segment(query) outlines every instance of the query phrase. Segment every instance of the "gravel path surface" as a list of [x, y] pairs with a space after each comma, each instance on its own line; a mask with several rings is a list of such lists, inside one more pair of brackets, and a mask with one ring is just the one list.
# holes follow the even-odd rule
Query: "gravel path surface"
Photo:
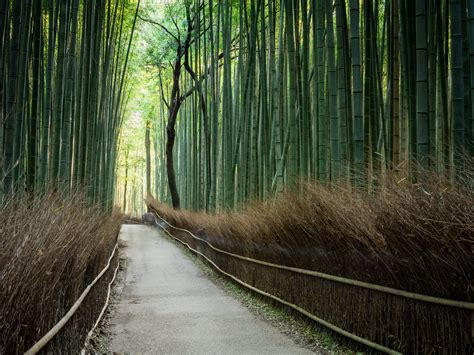
[[309, 350], [299, 347], [288, 337], [280, 332], [274, 327], [257, 318], [245, 307], [208, 279], [204, 274], [176, 245], [164, 238], [158, 230], [140, 225], [124, 225], [120, 237], [125, 246], [124, 252], [128, 259], [123, 291], [116, 305], [116, 309], [110, 320], [111, 338], [109, 352], [119, 352], [173, 354], [311, 354]]

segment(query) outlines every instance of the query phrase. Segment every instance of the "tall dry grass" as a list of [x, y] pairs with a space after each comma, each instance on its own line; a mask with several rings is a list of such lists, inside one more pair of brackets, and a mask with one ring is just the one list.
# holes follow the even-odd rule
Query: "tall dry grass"
[[[474, 301], [474, 197], [471, 179], [457, 186], [434, 174], [426, 173], [416, 184], [390, 175], [376, 181], [375, 192], [370, 194], [338, 186], [326, 186], [316, 183], [305, 183], [301, 193], [286, 192], [274, 200], [254, 203], [237, 212], [221, 212], [213, 214], [175, 210], [150, 198], [146, 201], [149, 207], [174, 225], [191, 231], [220, 249], [269, 262], [314, 270], [334, 275], [428, 295], [470, 302]], [[170, 228], [174, 235], [204, 253], [223, 269], [250, 284], [272, 294], [277, 295], [348, 331], [404, 353], [471, 353], [474, 346], [471, 335], [471, 311], [428, 303], [268, 267], [229, 257], [216, 252], [182, 232]]]
[[385, 176], [376, 193], [369, 194], [339, 186], [327, 186], [316, 183], [305, 183], [303, 193], [286, 192], [274, 200], [254, 203], [238, 212], [224, 212], [213, 214], [175, 210], [148, 197], [147, 204], [174, 225], [190, 230], [222, 249], [247, 256], [283, 264], [316, 270], [323, 272], [417, 292], [467, 301], [473, 301], [474, 194], [465, 185], [457, 186], [435, 175], [428, 175], [422, 183], [414, 183], [391, 176]]
[[[99, 207], [92, 207], [79, 192], [66, 197], [59, 193], [50, 193], [41, 197], [12, 199], [0, 207], [0, 353], [22, 353], [43, 336], [69, 309], [88, 285], [106, 264], [116, 241], [122, 218], [121, 214], [117, 211], [112, 214], [102, 212]], [[103, 304], [107, 281], [112, 273], [108, 274], [94, 287], [77, 313], [66, 326], [48, 345], [44, 350], [56, 353], [66, 353], [77, 352], [83, 343], [86, 334]]]

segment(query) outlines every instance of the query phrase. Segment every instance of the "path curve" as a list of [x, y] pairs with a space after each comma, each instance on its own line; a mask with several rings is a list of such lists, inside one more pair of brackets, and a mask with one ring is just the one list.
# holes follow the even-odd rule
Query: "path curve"
[[172, 242], [167, 239], [156, 229], [139, 225], [123, 225], [120, 235], [121, 241], [126, 245], [123, 250], [128, 260], [123, 289], [110, 322], [110, 329], [112, 336], [109, 351], [114, 352], [147, 352], [163, 354], [311, 354], [312, 352], [296, 345], [292, 340], [272, 326], [257, 318], [245, 307], [208, 279], [200, 269]]

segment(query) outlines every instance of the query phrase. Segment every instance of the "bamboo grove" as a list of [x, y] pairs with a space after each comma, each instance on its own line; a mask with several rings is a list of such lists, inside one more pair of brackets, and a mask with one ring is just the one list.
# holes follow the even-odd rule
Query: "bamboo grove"
[[77, 186], [84, 186], [93, 200], [112, 207], [113, 198], [117, 140], [127, 98], [127, 67], [138, 8], [138, 3], [125, 0], [8, 0], [2, 0], [0, 4], [0, 199], [16, 193], [36, 193], [44, 191], [51, 186], [67, 189]]
[[[249, 198], [262, 199], [295, 184], [300, 178], [325, 182], [340, 182], [367, 189], [373, 187], [372, 177], [392, 170], [402, 178], [417, 179], [417, 171], [429, 169], [454, 179], [461, 179], [467, 158], [473, 155], [474, 81], [474, 0], [391, 0], [287, 0], [194, 0], [164, 4], [167, 18], [153, 20], [154, 10], [145, 6], [140, 13], [140, 23], [162, 42], [168, 43], [169, 51], [150, 52], [146, 60], [156, 71], [155, 105], [146, 116], [148, 128], [152, 121], [155, 159], [154, 193], [162, 200], [172, 201], [175, 207], [212, 210], [219, 206], [231, 209]], [[150, 47], [159, 46], [156, 40], [148, 43]]]

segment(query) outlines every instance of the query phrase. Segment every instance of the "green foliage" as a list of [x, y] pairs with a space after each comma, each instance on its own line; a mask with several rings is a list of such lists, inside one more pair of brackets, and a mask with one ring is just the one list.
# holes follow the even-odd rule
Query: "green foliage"
[[[137, 39], [133, 79], [135, 89], [130, 102], [143, 119], [152, 118], [155, 153], [155, 195], [167, 201], [168, 193], [165, 163], [166, 126], [170, 115], [167, 105], [174, 85], [173, 67], [178, 59], [180, 105], [175, 125], [176, 141], [173, 156], [179, 195], [185, 208], [196, 209], [234, 208], [250, 198], [263, 199], [279, 193], [298, 179], [348, 183], [372, 191], [374, 176], [394, 170], [401, 177], [416, 180], [418, 164], [451, 178], [461, 179], [465, 164], [465, 154], [469, 155], [473, 148], [472, 67], [472, 4], [445, 0], [439, 2], [398, 0], [393, 2], [349, 0], [328, 1], [302, 0], [287, 2], [276, 0], [191, 0], [148, 3], [140, 12], [140, 35]], [[186, 57], [182, 52], [188, 28], [188, 20], [191, 26], [191, 38]], [[183, 65], [187, 57], [191, 72]], [[137, 145], [143, 146], [143, 140], [137, 138]]]
[[35, 194], [45, 192], [48, 188], [69, 190], [79, 185], [86, 188], [91, 200], [111, 209], [113, 205], [117, 142], [126, 103], [128, 80], [128, 66], [139, 1], [98, 0], [93, 2], [81, 0], [48, 1], [11, 0], [0, 3], [0, 201], [13, 194]]

